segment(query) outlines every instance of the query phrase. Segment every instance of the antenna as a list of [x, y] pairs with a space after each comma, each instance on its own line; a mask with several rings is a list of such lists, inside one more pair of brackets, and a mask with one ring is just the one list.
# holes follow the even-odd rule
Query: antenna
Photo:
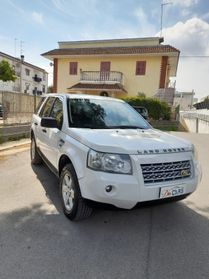
[[161, 20], [160, 33], [160, 37], [162, 37], [163, 22], [163, 9], [165, 5], [174, 4], [171, 2], [164, 2], [166, 3], [161, 3]]
[[21, 40], [20, 43], [20, 56], [22, 56], [24, 51], [23, 48], [24, 41]]
[[18, 54], [16, 53], [17, 51], [17, 43], [18, 39], [16, 37], [14, 40], [14, 56], [17, 57], [16, 55]]

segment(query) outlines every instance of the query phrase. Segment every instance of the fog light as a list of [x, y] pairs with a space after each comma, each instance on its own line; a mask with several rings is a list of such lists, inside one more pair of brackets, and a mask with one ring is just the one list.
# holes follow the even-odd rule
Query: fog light
[[108, 185], [108, 187], [107, 185], [105, 189], [107, 193], [111, 192], [113, 188], [113, 186], [112, 185]]

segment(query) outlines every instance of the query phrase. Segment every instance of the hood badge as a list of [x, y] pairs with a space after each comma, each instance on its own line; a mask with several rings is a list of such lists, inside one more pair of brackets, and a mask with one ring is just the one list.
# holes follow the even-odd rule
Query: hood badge
[[192, 151], [188, 148], [169, 148], [167, 149], [161, 149], [145, 150], [137, 150], [137, 153], [140, 155], [144, 155], [157, 154], [161, 154], [174, 153], [181, 152]]

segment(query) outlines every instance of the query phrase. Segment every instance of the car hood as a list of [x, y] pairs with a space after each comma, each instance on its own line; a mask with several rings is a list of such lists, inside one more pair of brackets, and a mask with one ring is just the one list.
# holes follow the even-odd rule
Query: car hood
[[101, 129], [103, 130], [92, 129], [68, 128], [67, 134], [80, 142], [88, 147], [97, 151], [114, 153], [131, 154], [164, 153], [171, 152], [186, 151], [191, 150], [192, 145], [188, 141], [158, 130], [152, 129], [143, 130], [137, 129]]

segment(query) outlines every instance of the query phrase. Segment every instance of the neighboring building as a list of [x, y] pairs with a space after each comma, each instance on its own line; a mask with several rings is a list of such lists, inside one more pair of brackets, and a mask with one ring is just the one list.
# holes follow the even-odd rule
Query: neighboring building
[[194, 101], [194, 95], [195, 95], [194, 91], [190, 92], [176, 92], [174, 97], [174, 101], [173, 103], [174, 107], [180, 106], [179, 107], [179, 109], [182, 110], [189, 110], [193, 107]]
[[202, 102], [206, 100], [204, 99], [209, 99], [209, 95], [206, 96], [201, 98], [200, 101]]
[[16, 78], [15, 82], [9, 81], [11, 82], [4, 82], [0, 81], [0, 91], [20, 92], [32, 95], [34, 94], [38, 95], [42, 95], [42, 94], [47, 92], [48, 82], [48, 74], [45, 70], [41, 68], [31, 64], [24, 61], [24, 56], [22, 55], [20, 59], [9, 55], [2, 52], [0, 52], [0, 61], [4, 60], [8, 61], [11, 66], [14, 70], [17, 78]]
[[131, 96], [136, 96], [140, 93], [144, 93], [147, 96], [154, 96], [159, 90], [164, 93], [169, 86], [169, 78], [176, 76], [179, 55], [180, 51], [169, 45], [162, 45], [163, 38], [154, 37], [152, 38], [118, 39], [108, 40], [58, 42], [60, 48], [41, 54], [45, 57], [53, 61], [54, 69], [54, 92], [84, 92], [90, 94], [105, 95], [118, 97]]
[[[209, 94], [208, 96], [201, 98], [201, 101], [197, 103], [194, 104], [194, 107], [198, 110], [209, 110]], [[207, 112], [206, 114], [208, 114]]]

